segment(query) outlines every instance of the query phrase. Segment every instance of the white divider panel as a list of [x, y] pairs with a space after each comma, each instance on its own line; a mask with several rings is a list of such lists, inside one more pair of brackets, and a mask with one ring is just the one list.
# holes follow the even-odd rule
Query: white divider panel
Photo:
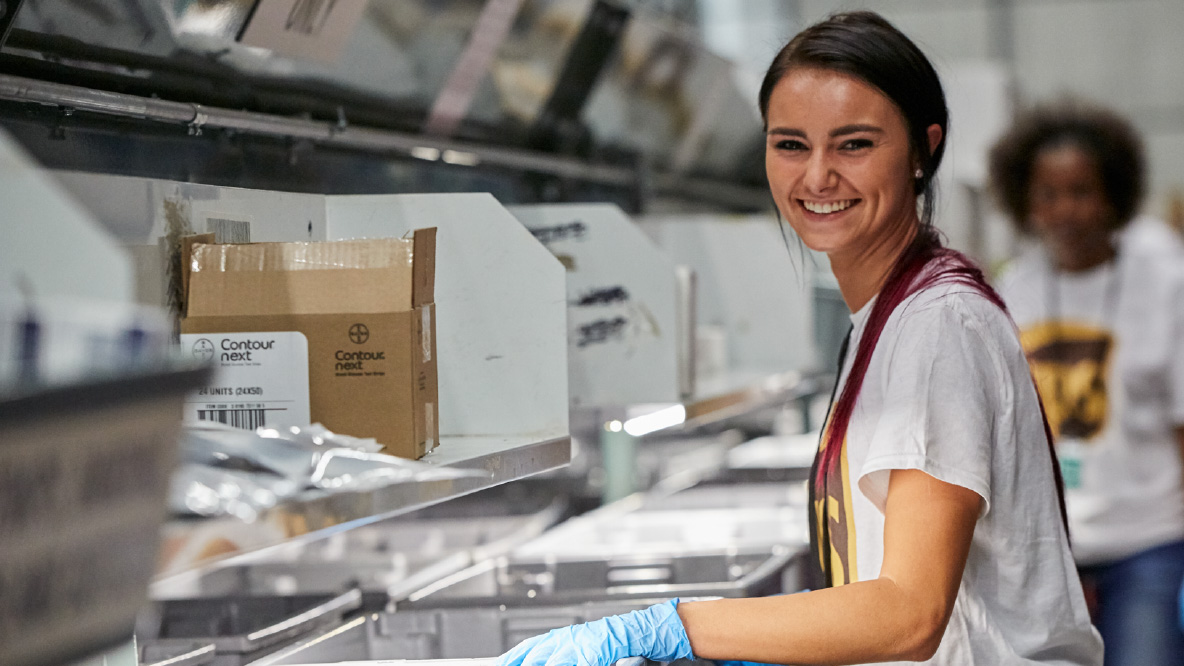
[[508, 208], [567, 268], [569, 398], [572, 407], [617, 407], [643, 403], [676, 402], [679, 398], [677, 295], [675, 265], [616, 205], [516, 205]]
[[326, 196], [328, 239], [396, 237], [418, 227], [438, 227], [435, 290], [441, 436], [499, 436], [528, 435], [539, 438], [567, 436], [568, 401], [565, 280], [563, 267], [510, 213], [488, 194], [415, 194]]
[[[135, 274], [135, 301], [163, 306], [168, 304], [167, 260], [170, 249], [166, 240], [170, 227], [187, 229], [192, 233], [205, 233], [220, 230], [222, 239], [273, 242], [325, 239], [324, 200], [321, 195], [301, 194], [216, 186], [123, 176], [60, 171], [52, 173], [58, 182], [83, 203], [123, 245], [130, 255]], [[170, 207], [175, 211], [170, 224]]]
[[39, 298], [62, 296], [125, 302], [131, 301], [134, 293], [132, 267], [128, 255], [82, 206], [4, 132], [0, 132], [0, 199], [4, 204], [3, 223], [0, 230], [0, 294]]
[[788, 250], [777, 226], [776, 217], [770, 215], [665, 215], [637, 218], [640, 226], [676, 263], [689, 265], [696, 271], [698, 295], [697, 308], [700, 355], [697, 365], [704, 371], [714, 363], [703, 363], [703, 346], [712, 347], [711, 342], [725, 343], [717, 338], [720, 333], [726, 338], [726, 358], [723, 369], [726, 374], [762, 373], [814, 369], [817, 365], [813, 336], [812, 291], [814, 265], [808, 251], [800, 248], [790, 232]]
[[165, 209], [165, 201], [179, 202], [185, 220], [194, 234], [212, 232], [217, 227], [233, 230], [247, 227], [251, 242], [280, 242], [310, 240], [325, 240], [325, 208], [323, 195], [245, 189], [132, 177], [74, 172], [53, 172], [57, 179], [83, 203], [125, 244], [155, 244], [168, 230]]

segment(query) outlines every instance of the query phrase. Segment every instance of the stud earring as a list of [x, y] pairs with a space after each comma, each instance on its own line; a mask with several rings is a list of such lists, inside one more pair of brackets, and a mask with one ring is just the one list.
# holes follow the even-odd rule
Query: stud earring
[[914, 177], [919, 180], [923, 177], [924, 173], [922, 169], [918, 168], [914, 173]]

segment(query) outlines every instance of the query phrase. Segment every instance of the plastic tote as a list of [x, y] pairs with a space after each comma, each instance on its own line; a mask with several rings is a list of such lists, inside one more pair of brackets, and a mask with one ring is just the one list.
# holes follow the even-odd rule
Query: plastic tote
[[136, 612], [146, 603], [148, 583], [155, 570], [169, 474], [174, 464], [183, 397], [209, 378], [205, 368], [123, 376], [0, 398], [0, 663], [33, 666], [65, 663], [131, 639]]

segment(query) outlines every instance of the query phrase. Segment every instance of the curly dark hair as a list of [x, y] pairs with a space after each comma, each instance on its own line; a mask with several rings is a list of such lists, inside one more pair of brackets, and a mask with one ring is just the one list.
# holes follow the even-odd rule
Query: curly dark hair
[[1115, 212], [1114, 229], [1122, 228], [1134, 217], [1144, 196], [1146, 171], [1143, 144], [1139, 135], [1129, 122], [1112, 111], [1073, 99], [1064, 99], [1057, 102], [1038, 106], [1020, 115], [1011, 130], [992, 147], [989, 160], [991, 186], [1001, 205], [1021, 231], [1026, 233], [1031, 231], [1028, 219], [1029, 194], [1033, 165], [1040, 151], [1051, 146], [1069, 144], [1079, 147], [1095, 159], [1107, 198]]

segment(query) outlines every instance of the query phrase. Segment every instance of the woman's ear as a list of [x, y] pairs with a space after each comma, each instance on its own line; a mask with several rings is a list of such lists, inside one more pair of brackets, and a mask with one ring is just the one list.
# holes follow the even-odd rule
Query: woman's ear
[[932, 155], [940, 144], [943, 139], [943, 130], [939, 124], [932, 124], [927, 129], [927, 133], [929, 148], [929, 154]]

